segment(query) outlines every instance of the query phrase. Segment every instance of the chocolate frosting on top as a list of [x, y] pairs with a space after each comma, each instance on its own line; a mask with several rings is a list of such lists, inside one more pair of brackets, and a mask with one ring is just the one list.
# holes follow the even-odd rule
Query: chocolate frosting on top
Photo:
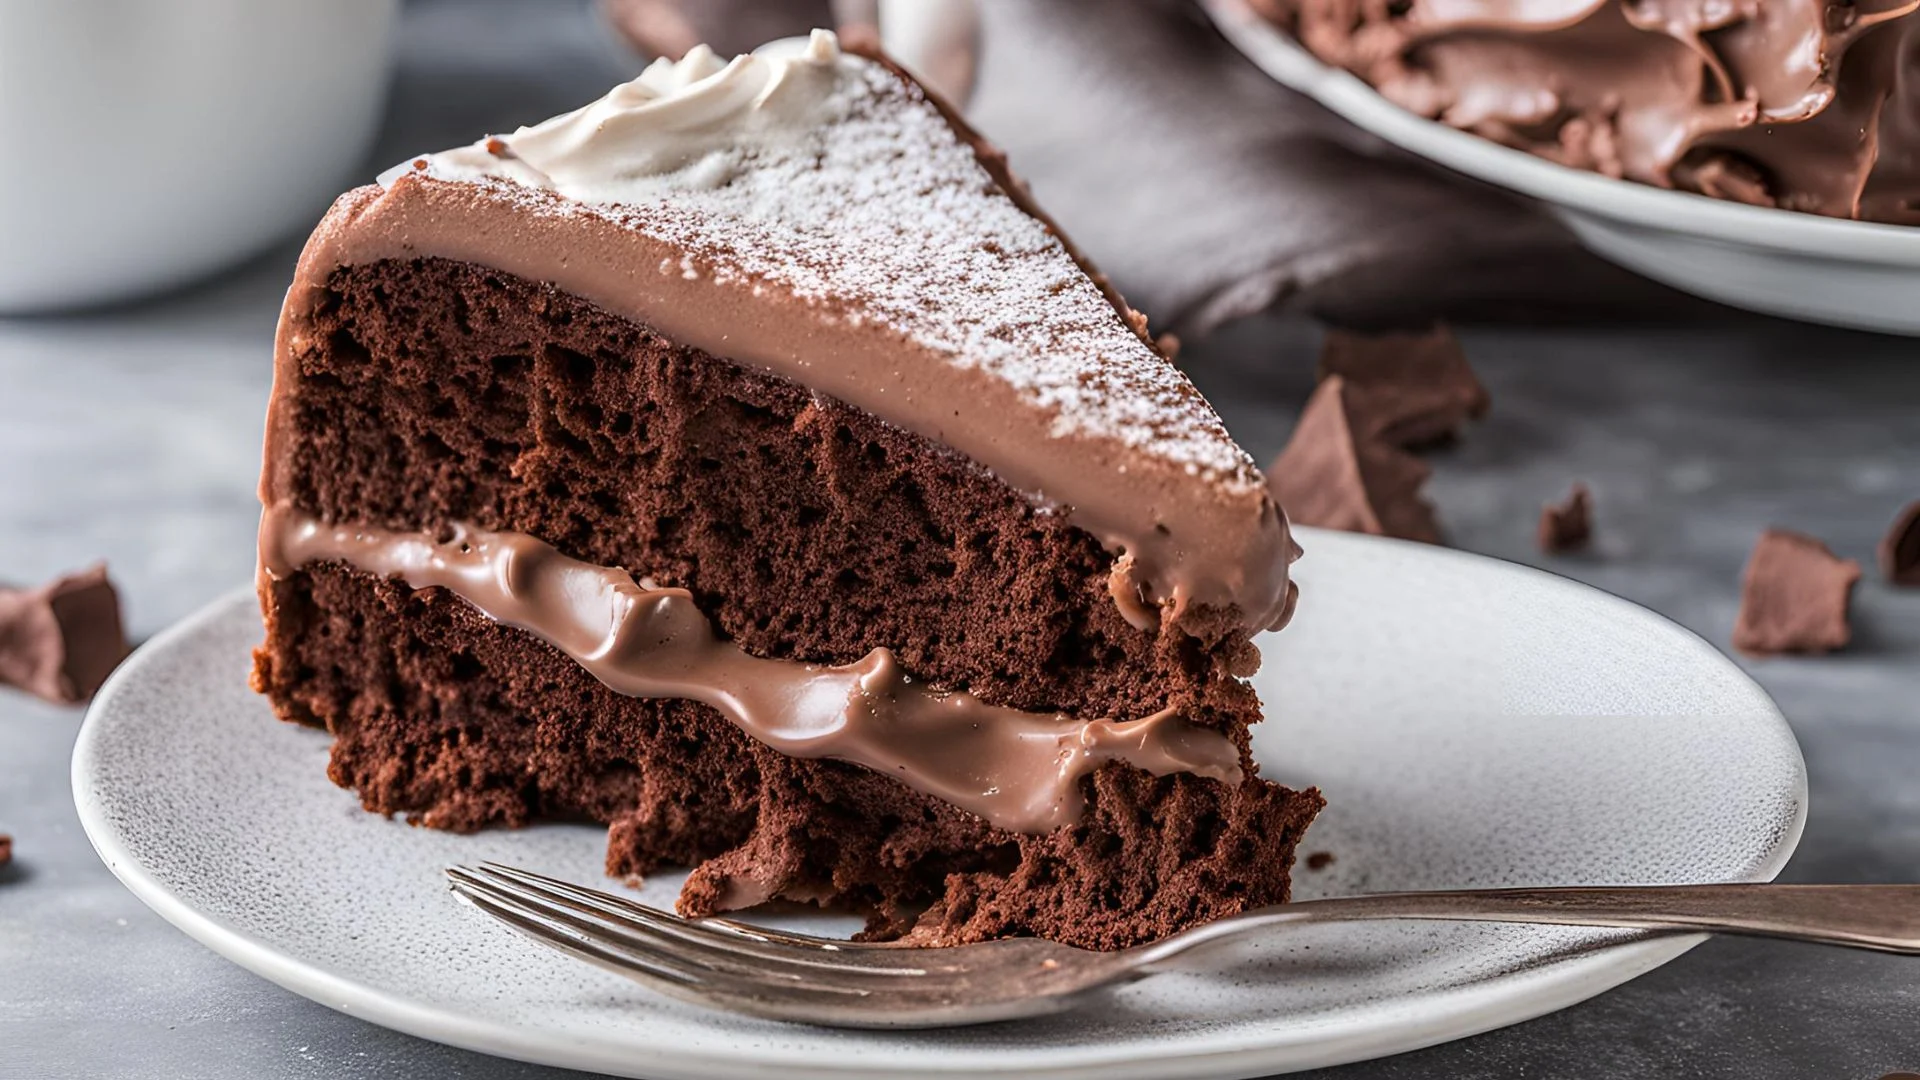
[[1402, 107], [1562, 163], [1625, 178], [1768, 206], [1892, 223], [1920, 223], [1920, 0], [1257, 0], [1319, 57], [1353, 70]]
[[[997, 156], [908, 78], [880, 59], [842, 50], [830, 33], [722, 63], [704, 48], [649, 72], [585, 108], [513, 134], [410, 162], [374, 186], [343, 195], [309, 241], [283, 315], [277, 354], [287, 383], [311, 306], [324, 302], [331, 269], [384, 259], [438, 255], [556, 285], [690, 346], [780, 375], [959, 450], [1041, 504], [1056, 507], [1114, 552], [1122, 607], [1180, 614], [1189, 602], [1238, 611], [1248, 629], [1278, 628], [1291, 610], [1287, 566], [1297, 549], [1261, 475], [1193, 385], [1146, 340], [1143, 327], [1030, 205]], [[263, 501], [272, 506], [285, 488], [276, 476], [279, 409], [271, 416]]]

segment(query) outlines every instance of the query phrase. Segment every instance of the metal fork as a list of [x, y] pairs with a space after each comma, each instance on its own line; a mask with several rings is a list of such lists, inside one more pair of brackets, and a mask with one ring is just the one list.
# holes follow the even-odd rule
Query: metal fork
[[721, 1009], [786, 1021], [841, 1027], [916, 1028], [955, 1026], [1064, 1012], [1099, 991], [1171, 969], [1200, 946], [1310, 923], [1403, 919], [1537, 923], [1764, 936], [1920, 955], [1920, 885], [1797, 885], [1735, 884], [1479, 890], [1362, 895], [1270, 907], [1202, 925], [1156, 943], [1100, 953], [1028, 937], [946, 948], [918, 948], [846, 941], [781, 932], [720, 918], [690, 920], [619, 897], [493, 862], [446, 870], [457, 896], [531, 938], [675, 997]]

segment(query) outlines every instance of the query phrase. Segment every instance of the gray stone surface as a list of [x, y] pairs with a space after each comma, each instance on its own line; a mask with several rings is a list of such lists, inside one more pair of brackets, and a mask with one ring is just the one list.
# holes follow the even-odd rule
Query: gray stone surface
[[[1471, 328], [1464, 334], [1496, 409], [1458, 448], [1438, 456], [1432, 492], [1454, 545], [1553, 569], [1651, 606], [1724, 646], [1737, 602], [1738, 570], [1756, 533], [1768, 523], [1807, 529], [1862, 560], [1899, 504], [1920, 495], [1920, 344], [1734, 316], [1666, 327]], [[296, 250], [289, 242], [218, 282], [139, 308], [57, 319], [0, 321], [0, 578], [28, 582], [105, 556], [124, 591], [135, 636], [149, 635], [248, 577], [252, 564], [253, 494], [272, 322]], [[172, 929], [119, 886], [90, 850], [73, 812], [66, 767], [79, 713], [0, 695], [0, 829], [16, 836], [15, 864], [0, 872], [0, 1077], [378, 1078], [432, 1076], [527, 1080], [568, 1074], [461, 1052], [380, 1029], [290, 994], [229, 964]], [[1720, 940], [1603, 997], [1538, 1021], [1410, 1055], [1328, 1072], [1335, 1077], [1874, 1077], [1920, 1066], [1920, 969], [1914, 961], [1798, 946]], [[1812, 820], [1788, 877], [1805, 881], [1896, 881], [1920, 875], [1920, 592], [1898, 593], [1869, 575], [1856, 597], [1857, 648], [1829, 659], [1747, 662], [1796, 725], [1812, 774]], [[436, 4], [411, 10], [396, 98], [377, 163], [574, 105], [632, 66], [578, 13], [533, 20], [496, 8]], [[1276, 451], [1310, 385], [1315, 330], [1277, 318], [1240, 324], [1188, 354], [1188, 364], [1241, 439], [1262, 459]], [[1545, 560], [1530, 548], [1536, 508], [1580, 478], [1595, 489], [1600, 546], [1589, 558]]]

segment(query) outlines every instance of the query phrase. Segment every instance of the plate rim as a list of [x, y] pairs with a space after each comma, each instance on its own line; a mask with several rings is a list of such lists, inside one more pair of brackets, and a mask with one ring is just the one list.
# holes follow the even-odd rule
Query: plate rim
[[1198, 0], [1212, 23], [1239, 53], [1274, 80], [1309, 97], [1366, 132], [1398, 148], [1475, 179], [1553, 204], [1558, 209], [1741, 248], [1756, 248], [1832, 261], [1920, 268], [1920, 226], [1860, 221], [1737, 203], [1572, 168], [1414, 114], [1389, 101], [1358, 76], [1320, 60], [1242, 0]]
[[[272, 945], [189, 905], [142, 865], [121, 841], [93, 787], [91, 769], [102, 725], [94, 722], [148, 657], [255, 602], [255, 588], [249, 584], [227, 592], [151, 638], [112, 675], [93, 700], [75, 742], [70, 772], [78, 817], [96, 852], [116, 878], [166, 921], [227, 960], [294, 993], [345, 1014], [431, 1041], [519, 1061], [619, 1075], [695, 1080], [759, 1077], [770, 1066], [796, 1078], [896, 1076], [905, 1063], [881, 1057], [795, 1062], [790, 1053], [725, 1047], [690, 1051], [596, 1038], [557, 1038], [530, 1027], [503, 1028], [409, 999], [283, 954]], [[1559, 1011], [1618, 986], [1675, 959], [1706, 939], [1706, 935], [1647, 935], [1451, 991], [1441, 1005], [1382, 1032], [1379, 1024], [1357, 1018], [1316, 1025], [1310, 1038], [1290, 1038], [1270, 1027], [1214, 1038], [1219, 1044], [1199, 1047], [1169, 1044], [1170, 1049], [1077, 1047], [1074, 1059], [1021, 1066], [1023, 1074], [1065, 1080], [1069, 1078], [1258, 1076], [1373, 1059], [1449, 1042]], [[1764, 719], [1781, 728], [1794, 752], [1794, 819], [1767, 861], [1753, 870], [1745, 880], [1772, 881], [1798, 848], [1808, 817], [1808, 780], [1804, 756], [1787, 720], [1763, 688], [1699, 635], [1652, 610], [1593, 586], [1521, 562], [1435, 547], [1430, 555], [1499, 564], [1502, 570], [1582, 589], [1680, 632], [1719, 658], [1769, 707]], [[1001, 1072], [1006, 1066], [957, 1060], [911, 1062], [911, 1069], [930, 1076], [977, 1076]], [[1419, 546], [1403, 541], [1301, 528], [1302, 538], [1325, 542]]]

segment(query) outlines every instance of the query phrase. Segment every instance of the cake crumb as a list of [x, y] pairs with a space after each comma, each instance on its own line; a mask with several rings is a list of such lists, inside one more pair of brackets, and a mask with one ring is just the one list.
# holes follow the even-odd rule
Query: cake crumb
[[1337, 860], [1335, 855], [1328, 851], [1316, 851], [1306, 856], [1304, 861], [1307, 869], [1311, 871], [1320, 871], [1334, 864]]
[[1343, 375], [1332, 375], [1320, 384], [1310, 399], [1287, 446], [1266, 471], [1270, 490], [1292, 523], [1434, 543], [1441, 541], [1433, 507], [1420, 493], [1432, 470], [1427, 464], [1377, 434], [1372, 419], [1376, 400], [1366, 389], [1348, 383]]
[[1742, 602], [1733, 634], [1734, 648], [1753, 656], [1793, 653], [1823, 654], [1845, 647], [1851, 639], [1848, 611], [1852, 590], [1862, 574], [1859, 562], [1837, 557], [1824, 543], [1810, 536], [1782, 529], [1768, 529], [1761, 535], [1745, 568], [1742, 587]]
[[1543, 506], [1537, 528], [1538, 547], [1547, 555], [1560, 555], [1583, 550], [1589, 546], [1591, 539], [1592, 512], [1590, 491], [1584, 483], [1575, 482], [1565, 500]]
[[0, 588], [0, 684], [20, 689], [57, 704], [81, 704], [88, 700], [128, 652], [117, 593], [101, 563], [86, 570], [62, 576], [35, 589]]

